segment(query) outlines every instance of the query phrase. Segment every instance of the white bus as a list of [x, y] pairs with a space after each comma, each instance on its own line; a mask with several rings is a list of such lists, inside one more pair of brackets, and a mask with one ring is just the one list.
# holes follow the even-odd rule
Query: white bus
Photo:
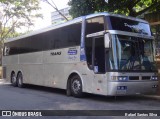
[[84, 92], [95, 94], [110, 96], [132, 95], [141, 94], [155, 94], [157, 89], [158, 83], [157, 71], [154, 59], [154, 46], [153, 44], [154, 38], [151, 33], [149, 23], [143, 20], [131, 17], [106, 13], [98, 13], [77, 18], [62, 24], [49, 27], [48, 28], [15, 38], [6, 40], [4, 44], [3, 63], [3, 77], [11, 82], [13, 86], [23, 87], [26, 84], [31, 84], [56, 88], [65, 89], [68, 95], [72, 95], [76, 97], [81, 97]]

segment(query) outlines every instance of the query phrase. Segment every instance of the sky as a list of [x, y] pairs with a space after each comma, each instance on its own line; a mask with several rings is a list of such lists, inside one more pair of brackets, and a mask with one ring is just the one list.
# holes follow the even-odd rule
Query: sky
[[[42, 1], [44, 0], [41, 0], [40, 5], [40, 6], [42, 9], [41, 8], [40, 12], [43, 16], [43, 19], [40, 19], [40, 18], [35, 21], [35, 26], [33, 30], [36, 30], [41, 29], [50, 25], [51, 25], [51, 12], [55, 11], [51, 6], [44, 2]], [[56, 5], [58, 8], [58, 9], [62, 9], [68, 6], [68, 4], [69, 0], [53, 0]]]

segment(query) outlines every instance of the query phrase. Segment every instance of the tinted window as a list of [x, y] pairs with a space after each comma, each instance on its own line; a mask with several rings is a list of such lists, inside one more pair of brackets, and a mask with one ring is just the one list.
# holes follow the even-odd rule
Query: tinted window
[[60, 48], [73, 46], [80, 45], [81, 33], [81, 24], [77, 23], [79, 24], [74, 24], [69, 26], [60, 28], [60, 34], [59, 38], [60, 36], [59, 40], [54, 40], [57, 42], [55, 43], [57, 48]]
[[104, 30], [104, 17], [100, 16], [102, 17], [97, 17], [86, 20], [86, 35], [89, 34], [102, 31]]
[[81, 35], [81, 23], [77, 23], [75, 24], [74, 24], [67, 26], [56, 29], [32, 36], [18, 40], [12, 42], [6, 43], [5, 42], [5, 46], [7, 49], [7, 53], [4, 54], [8, 55], [11, 55], [23, 53], [36, 52], [38, 51], [49, 50], [60, 48], [64, 48], [69, 47], [80, 45]]
[[106, 18], [110, 21], [110, 25], [108, 25], [108, 30], [117, 30], [131, 32], [143, 34], [147, 35], [151, 35], [150, 27], [149, 24], [137, 21], [127, 19], [118, 17], [110, 16]]

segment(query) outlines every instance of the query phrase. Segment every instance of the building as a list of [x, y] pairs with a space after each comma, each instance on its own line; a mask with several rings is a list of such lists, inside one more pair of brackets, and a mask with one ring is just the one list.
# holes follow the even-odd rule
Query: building
[[[64, 18], [56, 11], [55, 11], [51, 13], [51, 20], [52, 24], [65, 22], [65, 18]], [[69, 11], [70, 7], [68, 7], [66, 8], [58, 10], [67, 18], [70, 19], [72, 19], [71, 14], [70, 16]]]

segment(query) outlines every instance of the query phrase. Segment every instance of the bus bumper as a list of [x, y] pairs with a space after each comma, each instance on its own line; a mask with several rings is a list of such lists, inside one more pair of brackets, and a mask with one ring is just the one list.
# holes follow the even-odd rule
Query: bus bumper
[[144, 81], [146, 82], [140, 81], [142, 82], [136, 81], [138, 82], [109, 82], [108, 89], [108, 93], [106, 94], [113, 96], [131, 95], [145, 94], [150, 95], [157, 94], [158, 85], [158, 81], [146, 81], [148, 82]]

